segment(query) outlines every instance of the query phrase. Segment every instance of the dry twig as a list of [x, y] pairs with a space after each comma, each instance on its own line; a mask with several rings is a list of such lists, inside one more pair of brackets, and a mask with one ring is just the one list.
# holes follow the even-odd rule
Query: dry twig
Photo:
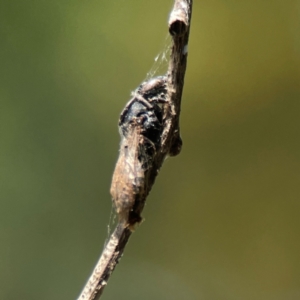
[[[141, 213], [145, 204], [146, 198], [152, 187], [164, 160], [167, 155], [174, 156], [180, 153], [182, 143], [179, 131], [179, 121], [181, 98], [183, 89], [187, 58], [188, 41], [192, 8], [192, 0], [176, 0], [169, 19], [169, 31], [173, 40], [168, 71], [167, 75], [144, 83], [137, 89], [121, 115], [119, 124], [121, 136], [120, 154], [113, 177], [111, 192], [119, 218], [119, 223], [110, 238], [91, 276], [85, 286], [78, 300], [86, 300], [99, 299], [111, 275], [123, 252], [134, 227], [141, 219]], [[157, 104], [163, 102], [163, 107], [161, 111]]]

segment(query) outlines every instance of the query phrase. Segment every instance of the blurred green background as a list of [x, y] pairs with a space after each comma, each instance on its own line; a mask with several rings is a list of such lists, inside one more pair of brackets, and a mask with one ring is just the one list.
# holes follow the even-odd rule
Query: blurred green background
[[[150, 195], [143, 215], [146, 220], [133, 235], [122, 259], [105, 290], [103, 299], [122, 299], [167, 300], [171, 299], [238, 300], [289, 300], [300, 299], [300, 200], [300, 120], [300, 1], [252, 1], [195, 1], [190, 36], [188, 63], [182, 105], [181, 128], [184, 145], [181, 155], [166, 161]], [[0, 5], [0, 185], [0, 300], [76, 299], [95, 264], [105, 241], [111, 212], [110, 181], [118, 153], [119, 138], [117, 128], [118, 117], [130, 94], [145, 77], [153, 65], [155, 56], [164, 49], [167, 32], [167, 18], [172, 5], [172, 0], [159, 1], [59, 0], [50, 1], [36, 0], [21, 1], [1, 0]]]

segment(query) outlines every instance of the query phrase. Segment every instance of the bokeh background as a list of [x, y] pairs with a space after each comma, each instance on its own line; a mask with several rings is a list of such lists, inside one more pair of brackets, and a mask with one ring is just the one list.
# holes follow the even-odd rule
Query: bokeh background
[[[144, 210], [145, 221], [133, 235], [122, 259], [104, 292], [103, 299], [158, 300], [178, 299], [229, 300], [300, 300], [300, 152], [300, 120], [300, 2], [291, 0], [256, 1], [244, 0], [219, 1], [203, 0], [194, 3], [187, 70], [182, 105], [181, 128], [184, 145], [180, 155], [165, 162]], [[130, 94], [146, 76], [153, 66], [156, 54], [165, 51], [168, 16], [173, 0], [132, 1], [79, 0], [1, 0], [0, 5], [0, 288], [0, 299], [13, 300], [57, 300], [76, 299], [99, 256], [106, 238], [111, 210], [110, 181], [118, 153], [119, 138], [117, 128], [118, 117]]]

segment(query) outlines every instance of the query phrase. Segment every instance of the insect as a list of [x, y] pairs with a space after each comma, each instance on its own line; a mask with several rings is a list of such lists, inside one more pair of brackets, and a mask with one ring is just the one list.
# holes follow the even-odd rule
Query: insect
[[132, 97], [126, 105], [120, 116], [119, 123], [119, 131], [121, 136], [120, 151], [113, 176], [111, 188], [110, 190], [115, 208], [119, 217], [119, 221], [125, 223], [126, 226], [133, 227], [134, 224], [140, 222], [141, 218], [136, 208], [142, 205], [148, 191], [145, 182], [145, 177], [146, 173], [151, 167], [156, 153], [159, 149], [160, 145], [160, 140], [163, 128], [162, 111], [161, 104], [166, 103], [166, 97], [167, 89], [165, 76], [160, 76], [143, 83], [132, 93]]

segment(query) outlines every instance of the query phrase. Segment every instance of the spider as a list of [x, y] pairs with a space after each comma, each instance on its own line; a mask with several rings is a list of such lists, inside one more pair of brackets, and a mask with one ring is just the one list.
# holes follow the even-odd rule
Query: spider
[[120, 116], [119, 123], [119, 129], [121, 137], [127, 137], [129, 130], [132, 126], [140, 125], [141, 129], [141, 134], [153, 143], [157, 147], [159, 143], [162, 130], [162, 110], [159, 104], [166, 103], [166, 94], [167, 90], [166, 83], [167, 76], [159, 76], [144, 82], [132, 93], [132, 97], [126, 105]]

